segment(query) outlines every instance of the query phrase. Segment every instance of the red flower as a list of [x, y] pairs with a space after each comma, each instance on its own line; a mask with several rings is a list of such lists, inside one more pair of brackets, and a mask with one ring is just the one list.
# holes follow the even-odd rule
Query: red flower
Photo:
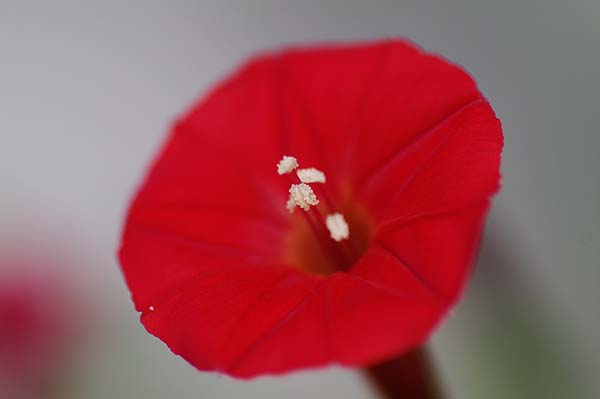
[[48, 267], [48, 262], [40, 263], [28, 258], [23, 259], [11, 257], [3, 257], [0, 263], [0, 392], [11, 398], [30, 397], [30, 393], [37, 392], [45, 395], [58, 378], [64, 371], [76, 345], [75, 341], [78, 333], [75, 318], [76, 309], [72, 300], [70, 291], [58, 275], [58, 268]]
[[[348, 365], [368, 365], [402, 353], [423, 343], [459, 296], [475, 256], [491, 194], [497, 190], [502, 136], [500, 123], [470, 77], [464, 71], [437, 56], [429, 55], [403, 41], [361, 45], [290, 50], [255, 58], [179, 121], [132, 204], [123, 234], [120, 261], [144, 327], [199, 369], [221, 371], [241, 378], [333, 363]], [[303, 166], [315, 166], [326, 173], [328, 183], [320, 186], [316, 196], [327, 195], [334, 208], [345, 216], [350, 226], [350, 240], [339, 244], [312, 233], [299, 208], [291, 215], [285, 209], [290, 181], [277, 175], [274, 167], [283, 155], [294, 155]], [[339, 261], [327, 257], [329, 248]]]

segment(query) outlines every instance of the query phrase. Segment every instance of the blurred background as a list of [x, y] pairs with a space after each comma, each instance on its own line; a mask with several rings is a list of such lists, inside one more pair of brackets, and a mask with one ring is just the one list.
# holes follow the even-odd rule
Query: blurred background
[[[253, 52], [292, 43], [354, 39], [405, 37], [468, 68], [503, 122], [506, 143], [503, 159], [503, 190], [495, 199], [477, 268], [464, 299], [433, 339], [433, 352], [451, 398], [600, 398], [600, 133], [597, 122], [600, 105], [600, 2], [596, 0], [395, 1], [391, 0], [252, 1], [208, 2], [199, 1], [37, 2], [0, 0], [0, 291], [11, 294], [19, 271], [27, 270], [37, 277], [34, 292], [56, 299], [56, 286], [69, 306], [45, 306], [40, 313], [70, 320], [56, 339], [69, 342], [53, 365], [52, 377], [35, 378], [35, 392], [53, 392], [56, 398], [320, 398], [371, 399], [376, 394], [357, 372], [337, 368], [241, 382], [223, 376], [199, 373], [142, 329], [114, 257], [127, 204], [172, 120], [200, 95]], [[57, 346], [53, 340], [9, 334], [0, 336], [0, 348]], [[11, 399], [19, 394], [13, 377], [0, 378], [0, 399]], [[22, 325], [54, 331], [34, 313]], [[22, 305], [18, 297], [0, 319], [5, 325]]]

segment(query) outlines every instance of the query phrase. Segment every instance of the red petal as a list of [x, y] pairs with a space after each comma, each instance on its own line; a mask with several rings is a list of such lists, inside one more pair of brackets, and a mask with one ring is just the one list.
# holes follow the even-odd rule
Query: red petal
[[[257, 305], [257, 313], [248, 316], [247, 322], [242, 325], [246, 330], [240, 331], [232, 341], [237, 340], [236, 344], [248, 342], [248, 334], [252, 332], [253, 343], [237, 354], [236, 359], [227, 370], [230, 374], [243, 377], [253, 376], [266, 370], [272, 373], [279, 373], [299, 368], [313, 367], [329, 363], [332, 359], [326, 320], [327, 315], [325, 311], [323, 289], [327, 282], [322, 280], [317, 286], [313, 285], [311, 292], [304, 293], [300, 296], [295, 295], [298, 289], [292, 286], [291, 293], [282, 287], [269, 296], [277, 301], [281, 300], [288, 304], [292, 298], [295, 304], [282, 312], [283, 307], [268, 300], [264, 300]], [[250, 318], [258, 319], [258, 328]], [[259, 314], [268, 309], [265, 315]]]
[[[370, 364], [402, 352], [422, 343], [458, 297], [474, 258], [490, 197], [497, 188], [502, 137], [500, 123], [472, 80], [463, 70], [402, 41], [361, 45], [292, 50], [252, 61], [181, 119], [130, 208], [119, 258], [137, 309], [143, 312], [142, 321], [148, 330], [201, 370], [220, 370], [240, 378], [337, 362], [350, 365]], [[284, 208], [288, 186], [275, 172], [275, 165], [283, 154], [297, 156], [302, 165], [324, 169], [335, 201], [343, 188], [368, 211], [376, 224], [371, 246], [351, 271], [321, 278], [299, 272], [284, 263], [285, 240], [291, 221]]]
[[[226, 371], [232, 374], [243, 376], [256, 374], [256, 370], [250, 372], [245, 369], [244, 362], [254, 361], [254, 354], [264, 341], [268, 341], [270, 336], [279, 329], [279, 325], [315, 292], [315, 282], [300, 273], [287, 268], [251, 267], [240, 266], [226, 269], [198, 278], [173, 297], [156, 306], [154, 311], [144, 313], [142, 321], [148, 330], [165, 341], [174, 352], [183, 356], [200, 369]], [[281, 357], [278, 366], [285, 365]], [[298, 366], [306, 366], [301, 362]]]
[[461, 69], [448, 63], [439, 57], [424, 53], [407, 42], [391, 41], [360, 46], [299, 50], [283, 54], [280, 73], [283, 77], [282, 100], [290, 151], [301, 155], [307, 163], [321, 166], [330, 176], [350, 178], [358, 184], [401, 148], [412, 142], [420, 133], [430, 128], [465, 105], [481, 97], [473, 80]]
[[328, 178], [328, 186], [335, 185], [344, 174], [340, 165], [341, 155], [349, 152], [348, 137], [358, 129], [356, 115], [365, 106], [365, 102], [378, 79], [381, 69], [385, 66], [391, 47], [404, 47], [404, 44], [378, 43], [359, 46], [335, 47], [288, 51], [281, 56], [279, 73], [281, 77], [280, 107], [284, 121], [283, 128], [287, 138], [285, 151], [295, 154], [302, 154], [301, 162], [325, 170]]
[[415, 219], [409, 222], [396, 224], [376, 233], [374, 244], [386, 252], [389, 257], [396, 258], [399, 264], [413, 272], [414, 278], [431, 291], [434, 296], [447, 307], [453, 304], [460, 292], [470, 267], [474, 260], [488, 206], [487, 202], [467, 209]]
[[443, 122], [420, 134], [416, 140], [397, 150], [396, 154], [374, 171], [355, 189], [357, 194], [372, 212], [373, 216], [383, 223], [429, 214], [445, 212], [477, 204], [488, 198], [498, 189], [500, 153], [502, 146], [502, 138], [500, 125], [489, 105], [483, 99], [478, 99], [445, 118]]

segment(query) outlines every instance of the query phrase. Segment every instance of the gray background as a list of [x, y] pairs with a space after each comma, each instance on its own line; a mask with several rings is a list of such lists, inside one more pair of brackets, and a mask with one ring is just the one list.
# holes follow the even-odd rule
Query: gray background
[[598, 128], [600, 77], [600, 4], [599, 0], [550, 1], [325, 1], [137, 2], [0, 2], [0, 250], [47, 254], [63, 259], [64, 273], [81, 290], [89, 328], [76, 365], [62, 384], [64, 398], [307, 398], [372, 398], [374, 394], [355, 372], [336, 368], [244, 383], [226, 377], [198, 373], [143, 330], [132, 307], [114, 257], [126, 204], [173, 118], [216, 81], [256, 50], [292, 43], [340, 39], [406, 37], [465, 66], [471, 72], [503, 122], [506, 143], [503, 159], [503, 189], [494, 204], [475, 277], [461, 305], [434, 338], [434, 352], [452, 398], [599, 398], [600, 260], [600, 138]]

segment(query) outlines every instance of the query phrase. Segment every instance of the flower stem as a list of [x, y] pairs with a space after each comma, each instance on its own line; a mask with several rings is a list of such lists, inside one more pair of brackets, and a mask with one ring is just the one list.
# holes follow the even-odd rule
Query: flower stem
[[399, 357], [369, 367], [366, 371], [374, 384], [384, 397], [388, 399], [441, 399], [445, 398], [442, 394], [430, 358], [425, 348], [418, 348]]

